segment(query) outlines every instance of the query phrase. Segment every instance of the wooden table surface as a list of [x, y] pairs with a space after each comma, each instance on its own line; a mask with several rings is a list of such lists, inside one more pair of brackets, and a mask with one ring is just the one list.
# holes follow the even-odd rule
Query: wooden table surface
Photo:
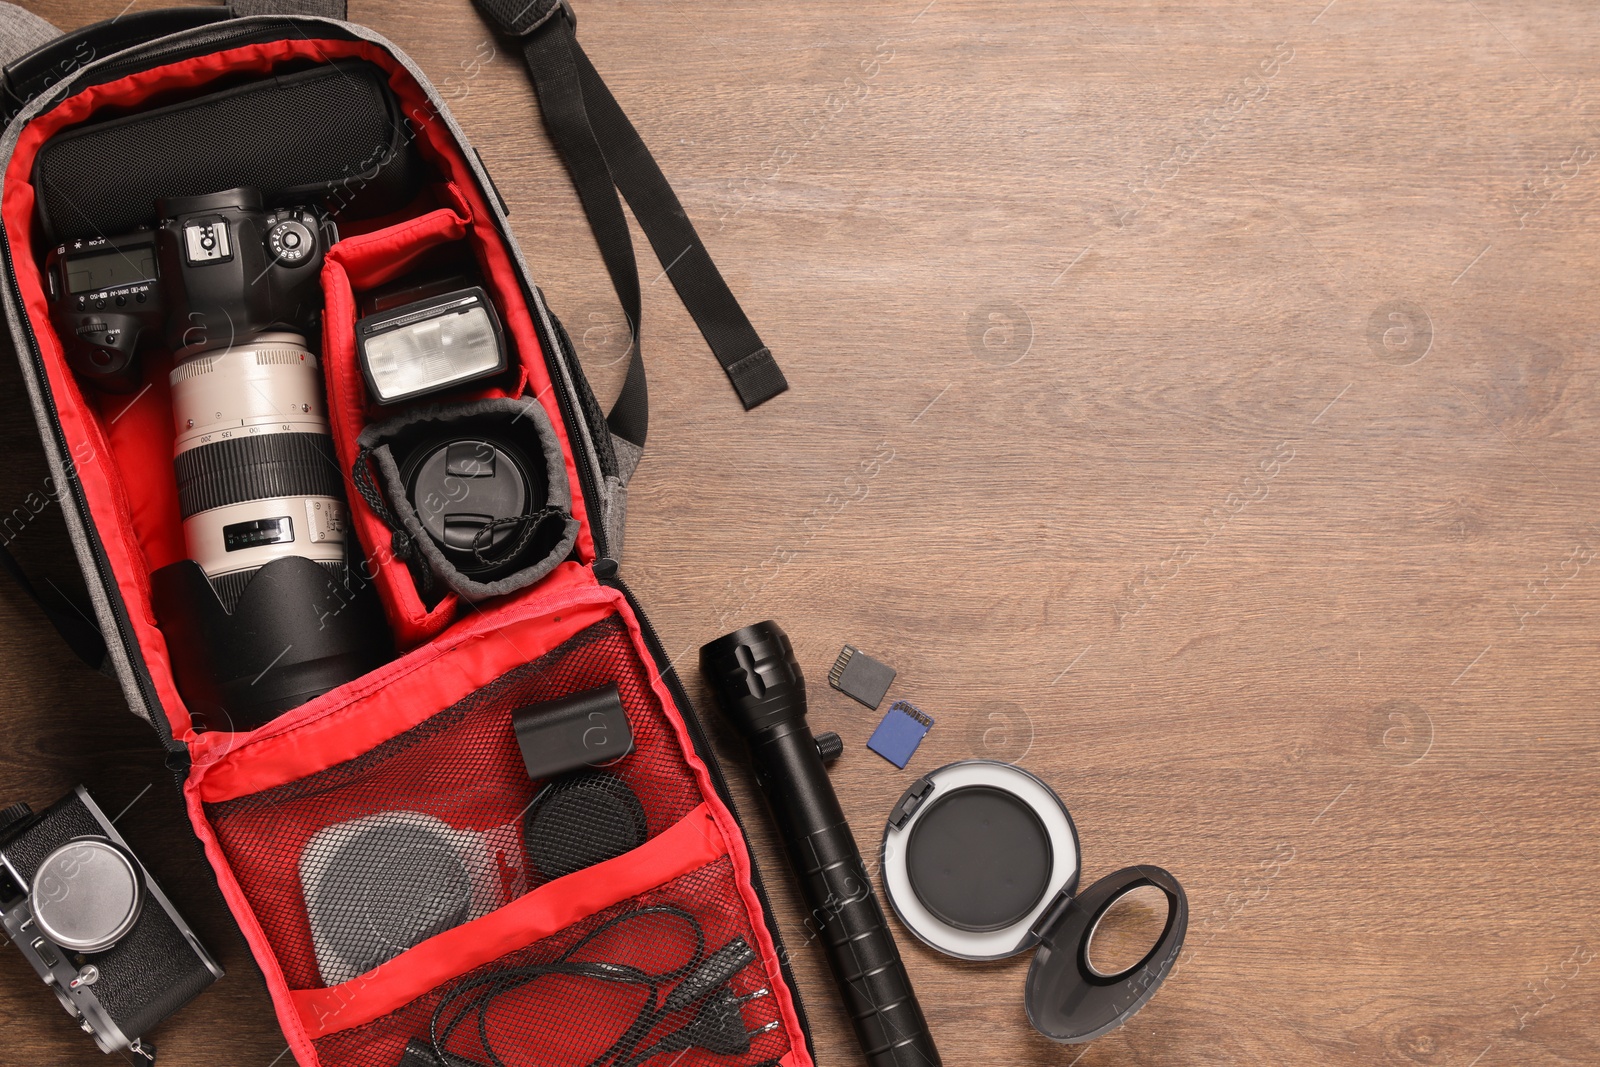
[[[1592, 836], [1600, 822], [1600, 480], [1600, 304], [1593, 297], [1600, 260], [1600, 9], [1588, 0], [1318, 0], [1161, 3], [1126, 0], [910, 0], [902, 4], [578, 0], [582, 41], [658, 157], [793, 389], [744, 415], [655, 261], [642, 263], [653, 412], [649, 449], [631, 495], [625, 572], [675, 655], [745, 622], [773, 616], [791, 632], [812, 682], [812, 721], [851, 746], [833, 776], [865, 852], [874, 853], [889, 806], [916, 775], [970, 756], [1015, 760], [1060, 791], [1080, 830], [1086, 882], [1132, 862], [1164, 865], [1186, 885], [1193, 914], [1183, 961], [1152, 1002], [1126, 1026], [1085, 1047], [1059, 1047], [1033, 1034], [1021, 1008], [1027, 958], [977, 965], [938, 956], [895, 927], [947, 1065], [1410, 1064], [1489, 1067], [1600, 1063], [1600, 866]], [[151, 731], [127, 713], [111, 681], [83, 670], [16, 590], [0, 584], [0, 667], [8, 726], [0, 735], [0, 801], [48, 802], [80, 780], [127, 813], [120, 824], [231, 972], [156, 1035], [169, 1065], [287, 1063], [264, 989], [193, 848]], [[492, 39], [466, 0], [391, 5], [355, 0], [350, 13], [405, 49], [445, 91], [511, 204], [517, 236], [604, 398], [619, 382], [618, 310], [571, 189], [543, 134], [518, 55]], [[862, 747], [877, 718], [825, 686], [828, 665], [847, 641], [897, 667], [895, 689], [938, 720], [909, 769], [900, 772]], [[103, 1064], [13, 950], [0, 956], [0, 1064]], [[861, 1063], [819, 953], [796, 956], [822, 1064]], [[46, 476], [32, 423], [17, 400], [1, 427], [0, 514], [22, 505]], [[54, 507], [6, 535], [37, 571], [66, 587], [76, 575]], [[717, 730], [789, 929], [802, 915], [729, 737]], [[117, 15], [124, 0], [54, 0], [26, 4], [67, 27]]]

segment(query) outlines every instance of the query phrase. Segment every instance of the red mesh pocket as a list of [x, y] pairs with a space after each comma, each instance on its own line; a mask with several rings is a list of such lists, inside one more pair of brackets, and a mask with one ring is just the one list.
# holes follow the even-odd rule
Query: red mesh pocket
[[[344, 983], [428, 938], [476, 919], [577, 866], [655, 837], [704, 801], [621, 619], [613, 617], [589, 627], [537, 660], [514, 669], [469, 697], [352, 760], [270, 790], [206, 806], [206, 812], [234, 875], [275, 952], [290, 989], [310, 989]], [[635, 735], [633, 754], [604, 768], [547, 782], [529, 780], [515, 740], [510, 715], [520, 706], [602, 686], [615, 682]], [[530, 818], [560, 809], [605, 812], [605, 834], [569, 818], [533, 822], [537, 835], [524, 833]]]
[[313, 1042], [322, 1067], [397, 1067], [410, 1045], [417, 1064], [447, 1063], [454, 1067], [557, 1067], [669, 1067], [750, 1067], [778, 1063], [791, 1046], [762, 962], [740, 946], [755, 946], [730, 860], [724, 858], [597, 914], [442, 985], [382, 1018]]

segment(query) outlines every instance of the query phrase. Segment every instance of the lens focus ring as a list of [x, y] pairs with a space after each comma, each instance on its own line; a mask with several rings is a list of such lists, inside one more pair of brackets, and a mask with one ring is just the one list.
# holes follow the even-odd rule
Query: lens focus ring
[[174, 457], [182, 519], [207, 510], [255, 500], [291, 497], [322, 497], [343, 498], [342, 478], [330, 436], [325, 434], [283, 432], [227, 439], [189, 449]]

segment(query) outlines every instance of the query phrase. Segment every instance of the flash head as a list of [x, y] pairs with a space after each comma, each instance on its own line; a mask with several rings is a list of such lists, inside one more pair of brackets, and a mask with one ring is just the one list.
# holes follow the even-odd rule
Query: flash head
[[361, 319], [356, 326], [362, 372], [372, 396], [383, 405], [449, 389], [498, 374], [509, 364], [501, 325], [484, 290], [478, 286], [452, 291]]

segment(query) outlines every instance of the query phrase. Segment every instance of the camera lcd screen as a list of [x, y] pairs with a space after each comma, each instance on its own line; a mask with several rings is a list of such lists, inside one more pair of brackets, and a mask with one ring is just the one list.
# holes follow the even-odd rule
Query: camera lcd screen
[[155, 249], [150, 244], [135, 247], [96, 255], [73, 258], [67, 262], [67, 280], [69, 292], [74, 294], [156, 279]]

